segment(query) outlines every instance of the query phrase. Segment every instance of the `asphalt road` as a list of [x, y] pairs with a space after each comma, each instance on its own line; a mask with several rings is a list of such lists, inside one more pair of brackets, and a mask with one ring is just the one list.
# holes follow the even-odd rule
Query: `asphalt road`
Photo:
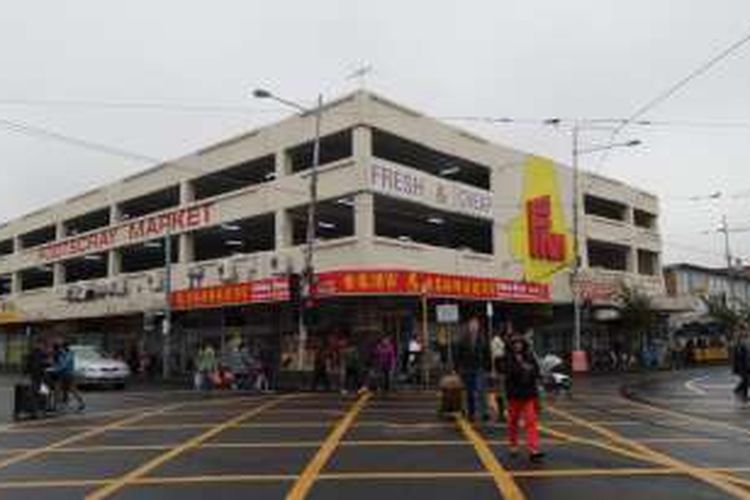
[[[0, 498], [68, 499], [73, 498], [162, 499], [286, 498], [431, 499], [477, 498], [673, 499], [750, 498], [750, 409], [734, 402], [730, 395], [733, 381], [724, 367], [644, 376], [604, 377], [577, 380], [573, 397], [543, 402], [543, 446], [547, 454], [543, 464], [531, 464], [525, 456], [511, 457], [506, 446], [504, 425], [471, 425], [460, 419], [439, 419], [436, 414], [436, 395], [432, 392], [402, 392], [388, 396], [343, 397], [333, 394], [294, 394], [272, 395], [198, 394], [185, 391], [139, 391], [88, 393], [88, 411], [42, 421], [11, 424], [6, 403], [0, 409], [0, 454]], [[8, 380], [0, 380], [5, 402], [10, 397]], [[621, 387], [629, 387], [625, 398]]]

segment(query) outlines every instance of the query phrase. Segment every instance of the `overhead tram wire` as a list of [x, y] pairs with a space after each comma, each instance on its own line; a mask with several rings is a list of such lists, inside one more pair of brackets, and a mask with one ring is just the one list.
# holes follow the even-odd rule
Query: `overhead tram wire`
[[[617, 137], [628, 125], [671, 97], [694, 80], [706, 73], [712, 68], [748, 43], [750, 40], [750, 31], [694, 70], [655, 97], [638, 108], [624, 121], [615, 128], [610, 135], [608, 143], [613, 144]], [[609, 150], [604, 150], [596, 170], [600, 170], [609, 156]]]
[[[39, 139], [50, 140], [68, 145], [133, 161], [162, 166], [166, 168], [180, 169], [205, 176], [210, 176], [246, 187], [251, 187], [246, 184], [246, 180], [218, 172], [211, 172], [198, 167], [185, 164], [185, 160], [166, 160], [120, 148], [64, 134], [41, 127], [18, 121], [0, 118], [0, 128], [18, 134], [30, 136]], [[306, 191], [284, 188], [266, 183], [262, 183], [258, 186], [282, 192], [297, 195], [306, 195]]]
[[[0, 98], [0, 106], [15, 106], [117, 110], [153, 111], [243, 115], [260, 114], [281, 114], [286, 112], [284, 108], [273, 108], [263, 109], [219, 103], [213, 104], [194, 104], [163, 101], [108, 101], [22, 98]], [[626, 118], [582, 118], [577, 120], [587, 123], [611, 124], [609, 131], [619, 125], [656, 127], [675, 128], [690, 128], [727, 130], [736, 129], [741, 130], [750, 129], [750, 122], [725, 122], [692, 120], [688, 119], [676, 120], [630, 120]], [[444, 121], [475, 122], [493, 124], [507, 124], [536, 126], [544, 124], [545, 120], [538, 118], [518, 118], [503, 116], [481, 115], [424, 115], [424, 117]], [[328, 115], [356, 115], [358, 111], [327, 110]], [[377, 118], [391, 118], [400, 116], [395, 113], [372, 113], [368, 115]], [[560, 122], [564, 124], [577, 121], [573, 118], [561, 118]]]
[[[186, 164], [184, 160], [165, 160], [144, 154], [72, 136], [22, 122], [0, 118], [0, 127], [12, 132], [40, 139], [49, 140], [92, 151], [118, 157], [137, 162], [163, 166], [167, 168], [179, 169], [204, 176], [212, 176], [218, 180], [222, 180], [239, 185], [240, 189], [253, 186], [248, 186], [245, 179], [241, 179], [224, 173], [208, 171], [196, 166]], [[283, 193], [306, 196], [307, 192], [303, 190], [296, 190], [273, 185], [269, 183], [262, 183], [256, 186], [263, 189], [271, 189]], [[504, 210], [521, 208], [518, 203], [499, 203], [495, 202], [495, 207]], [[247, 215], [238, 213], [229, 215], [244, 219]]]

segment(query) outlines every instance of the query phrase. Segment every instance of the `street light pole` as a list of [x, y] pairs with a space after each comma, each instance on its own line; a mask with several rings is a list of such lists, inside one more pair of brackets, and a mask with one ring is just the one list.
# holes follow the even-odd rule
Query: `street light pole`
[[572, 157], [573, 179], [573, 201], [572, 205], [573, 213], [573, 228], [574, 236], [573, 240], [574, 256], [573, 269], [571, 277], [571, 290], [573, 294], [574, 320], [574, 335], [573, 344], [574, 356], [580, 356], [581, 346], [581, 302], [579, 282], [579, 277], [581, 260], [580, 255], [580, 186], [579, 178], [580, 174], [579, 165], [579, 125], [577, 121], [573, 126], [572, 133]]
[[[303, 310], [313, 296], [314, 284], [314, 255], [317, 224], [318, 173], [318, 169], [320, 161], [320, 139], [322, 116], [323, 96], [319, 93], [315, 110], [315, 130], [313, 148], [313, 155], [310, 176], [309, 190], [310, 200], [308, 207], [305, 260], [303, 276], [304, 291], [303, 298]], [[308, 334], [308, 330], [304, 314], [299, 314], [299, 337], [297, 359], [300, 372], [304, 367], [304, 357]]]
[[[573, 212], [574, 252], [573, 268], [571, 274], [571, 288], [573, 303], [573, 314], [574, 312], [572, 363], [573, 371], [588, 371], [588, 361], [585, 352], [582, 348], [582, 311], [580, 283], [581, 255], [580, 231], [581, 193], [580, 170], [579, 159], [582, 154], [608, 150], [620, 147], [633, 147], [641, 144], [640, 140], [632, 140], [622, 143], [610, 144], [580, 149], [580, 128], [582, 124], [578, 121], [574, 121], [572, 128], [572, 149], [573, 195], [572, 208]], [[559, 124], [559, 120], [549, 120], [550, 124]]]
[[[314, 131], [313, 154], [309, 185], [309, 202], [307, 214], [306, 240], [302, 278], [302, 296], [303, 310], [313, 296], [315, 278], [314, 257], [317, 221], [318, 177], [320, 158], [321, 126], [322, 121], [323, 99], [322, 93], [318, 95], [316, 106], [313, 111], [293, 101], [280, 97], [265, 89], [254, 89], [253, 94], [255, 98], [270, 99], [298, 110], [303, 114], [314, 113], [315, 120]], [[298, 326], [297, 368], [301, 372], [304, 368], [304, 357], [308, 336], [308, 330], [304, 314], [299, 314]]]

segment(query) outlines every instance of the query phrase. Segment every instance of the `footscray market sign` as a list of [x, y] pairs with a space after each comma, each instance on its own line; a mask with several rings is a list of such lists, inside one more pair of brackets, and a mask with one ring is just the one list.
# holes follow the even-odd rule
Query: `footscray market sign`
[[42, 261], [50, 261], [78, 256], [93, 252], [104, 251], [114, 247], [135, 243], [139, 241], [164, 236], [169, 232], [177, 234], [184, 231], [201, 227], [210, 224], [213, 218], [212, 203], [206, 203], [131, 220], [115, 226], [76, 236], [60, 241], [51, 243], [34, 250]]

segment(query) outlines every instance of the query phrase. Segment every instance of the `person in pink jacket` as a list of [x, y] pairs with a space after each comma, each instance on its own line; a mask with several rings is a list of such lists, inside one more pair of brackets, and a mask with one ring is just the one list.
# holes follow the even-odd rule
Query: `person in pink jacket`
[[396, 366], [396, 350], [394, 345], [389, 336], [384, 335], [380, 340], [376, 346], [374, 355], [375, 369], [377, 370], [379, 382], [379, 389], [385, 392], [390, 392], [393, 374]]

